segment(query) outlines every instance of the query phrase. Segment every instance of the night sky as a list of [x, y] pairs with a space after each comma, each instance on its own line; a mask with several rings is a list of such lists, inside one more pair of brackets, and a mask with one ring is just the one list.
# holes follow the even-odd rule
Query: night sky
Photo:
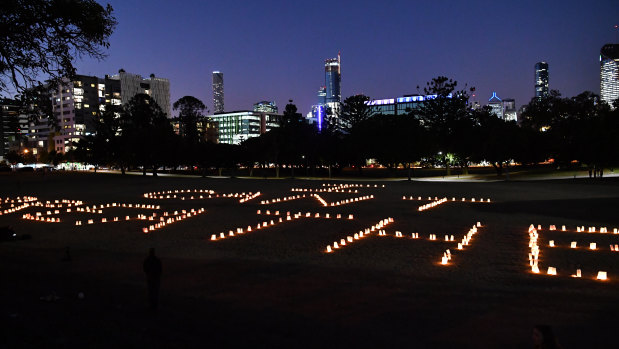
[[120, 68], [147, 77], [150, 73], [170, 79], [172, 103], [184, 95], [194, 95], [213, 110], [211, 79], [212, 70], [224, 72], [226, 111], [249, 109], [259, 100], [275, 100], [281, 111], [290, 98], [304, 115], [317, 100], [316, 92], [324, 83], [324, 60], [342, 53], [342, 98], [362, 92], [374, 99], [414, 94], [433, 77], [444, 75], [477, 88], [475, 100], [485, 105], [493, 90], [502, 98], [515, 98], [518, 105], [528, 103], [534, 93], [534, 64], [539, 61], [549, 62], [550, 88], [557, 89], [566, 97], [588, 90], [599, 94], [599, 52], [604, 43], [619, 42], [619, 33], [612, 27], [619, 22], [619, 2], [615, 0], [521, 1], [287, 1], [158, 1], [110, 0], [119, 23], [112, 37], [107, 59], [101, 62], [85, 59], [77, 63], [78, 73], [101, 76], [116, 73]]

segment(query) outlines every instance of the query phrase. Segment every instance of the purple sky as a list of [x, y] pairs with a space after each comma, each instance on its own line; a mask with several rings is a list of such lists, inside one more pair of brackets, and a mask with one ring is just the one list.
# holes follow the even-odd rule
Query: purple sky
[[102, 62], [84, 60], [77, 63], [78, 73], [101, 76], [116, 73], [120, 68], [147, 77], [151, 73], [170, 79], [172, 103], [184, 95], [196, 96], [213, 110], [211, 72], [218, 69], [224, 73], [225, 111], [251, 109], [253, 103], [262, 100], [275, 100], [281, 111], [290, 98], [304, 115], [317, 100], [316, 92], [324, 83], [324, 60], [342, 53], [342, 98], [362, 92], [375, 99], [417, 93], [417, 85], [422, 86], [433, 77], [444, 75], [477, 88], [475, 99], [484, 104], [495, 90], [501, 98], [515, 98], [518, 105], [528, 103], [534, 92], [534, 64], [542, 60], [549, 63], [550, 88], [559, 90], [566, 97], [588, 90], [599, 94], [599, 50], [605, 43], [619, 42], [619, 33], [612, 27], [619, 22], [619, 2], [615, 0], [515, 1], [361, 1], [164, 1], [110, 0], [119, 23], [112, 37], [107, 59]]

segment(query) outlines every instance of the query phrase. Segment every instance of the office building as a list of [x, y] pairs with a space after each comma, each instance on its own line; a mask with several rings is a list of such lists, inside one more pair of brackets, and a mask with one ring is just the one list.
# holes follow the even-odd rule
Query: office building
[[23, 113], [21, 109], [21, 104], [19, 101], [10, 99], [0, 99], [0, 160], [3, 160], [11, 150], [19, 151], [25, 143], [28, 130], [28, 116]]
[[[405, 96], [394, 98], [380, 99], [367, 101], [365, 105], [371, 106], [374, 113], [384, 115], [405, 115], [414, 114], [415, 110], [418, 109], [423, 102], [430, 99], [436, 98], [436, 95], [405, 95]], [[452, 98], [451, 93], [447, 98]]]
[[218, 129], [218, 137], [219, 143], [230, 144], [238, 144], [250, 138], [259, 136], [269, 131], [273, 128], [280, 127], [281, 123], [282, 115], [266, 112], [249, 111], [246, 110], [242, 111], [238, 111], [214, 114], [209, 116], [212, 121], [217, 123]]
[[223, 73], [219, 71], [213, 71], [212, 76], [213, 99], [214, 113], [224, 113], [224, 86]]
[[619, 44], [608, 44], [603, 46], [600, 52], [600, 94], [601, 100], [606, 102], [612, 107], [614, 102], [619, 98]]
[[278, 107], [277, 107], [275, 102], [273, 101], [260, 101], [262, 102], [255, 103], [253, 106], [253, 111], [257, 112], [261, 112], [277, 114], [278, 112]]
[[317, 96], [318, 94], [318, 104], [321, 105], [326, 105], [326, 86], [322, 86], [318, 91]]
[[547, 97], [549, 94], [549, 82], [548, 63], [544, 62], [539, 62], [535, 64], [535, 97], [539, 99]]
[[119, 88], [121, 92], [121, 103], [125, 104], [137, 94], [147, 94], [154, 100], [168, 117], [171, 117], [170, 96], [170, 84], [168, 79], [156, 77], [152, 73], [149, 79], [143, 79], [140, 75], [128, 73], [121, 69], [120, 69], [118, 75], [106, 76], [107, 79], [112, 80], [116, 80], [120, 82]]
[[517, 115], [517, 111], [516, 107], [515, 100], [511, 98], [507, 98], [503, 99], [503, 119], [506, 121], [512, 121], [517, 122], [518, 120]]
[[52, 112], [56, 120], [56, 127], [50, 127], [45, 118], [40, 118], [31, 122], [29, 127], [28, 138], [33, 147], [40, 149], [54, 150], [60, 153], [64, 153], [75, 147], [78, 141], [85, 136], [96, 133], [96, 121], [99, 114], [109, 106], [120, 106], [128, 102], [137, 94], [147, 94], [157, 103], [166, 115], [170, 117], [170, 104], [169, 83], [168, 79], [158, 78], [151, 74], [149, 79], [144, 79], [139, 75], [127, 73], [122, 68], [118, 74], [100, 78], [95, 76], [77, 75], [70, 81], [66, 79], [52, 91]]
[[489, 100], [487, 105], [491, 108], [491, 113], [495, 114], [498, 118], [503, 119], [504, 119], [503, 110], [503, 101], [497, 96], [496, 92], [493, 92], [491, 97]]
[[325, 100], [326, 103], [341, 103], [341, 56], [339, 52], [337, 58], [327, 59], [325, 62], [325, 83], [326, 87], [325, 91], [326, 95]]

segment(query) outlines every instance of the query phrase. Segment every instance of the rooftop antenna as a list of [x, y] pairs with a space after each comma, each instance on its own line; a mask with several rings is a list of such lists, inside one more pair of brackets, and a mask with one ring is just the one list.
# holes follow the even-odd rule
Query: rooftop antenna
[[615, 24], [614, 27], [616, 34], [617, 40], [618, 45], [619, 43], [619, 25]]

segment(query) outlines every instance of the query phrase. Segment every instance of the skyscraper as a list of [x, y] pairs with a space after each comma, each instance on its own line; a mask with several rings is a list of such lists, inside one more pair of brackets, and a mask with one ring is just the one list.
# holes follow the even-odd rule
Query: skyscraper
[[224, 112], [224, 86], [223, 73], [219, 71], [213, 71], [212, 76], [213, 98], [214, 113], [220, 113]]
[[318, 104], [321, 105], [325, 105], [326, 103], [326, 86], [323, 86], [319, 89], [318, 94]]
[[493, 92], [491, 97], [489, 100], [488, 106], [491, 108], [491, 113], [494, 113], [498, 118], [502, 119], [504, 118], [503, 111], [503, 102], [496, 94], [496, 92]]
[[539, 62], [535, 64], [535, 97], [539, 99], [542, 98], [547, 97], [549, 93], [549, 80], [548, 67], [548, 63], [544, 62]]
[[340, 55], [339, 52], [337, 58], [327, 59], [325, 62], [325, 73], [326, 95], [326, 103], [335, 102], [341, 102], [341, 62]]
[[517, 116], [517, 111], [516, 107], [515, 100], [511, 98], [507, 98], [503, 99], [503, 119], [506, 121], [513, 121], [517, 122], [518, 121]]
[[607, 44], [602, 47], [600, 54], [600, 90], [601, 100], [606, 102], [612, 106], [614, 101], [619, 98], [619, 44]]

